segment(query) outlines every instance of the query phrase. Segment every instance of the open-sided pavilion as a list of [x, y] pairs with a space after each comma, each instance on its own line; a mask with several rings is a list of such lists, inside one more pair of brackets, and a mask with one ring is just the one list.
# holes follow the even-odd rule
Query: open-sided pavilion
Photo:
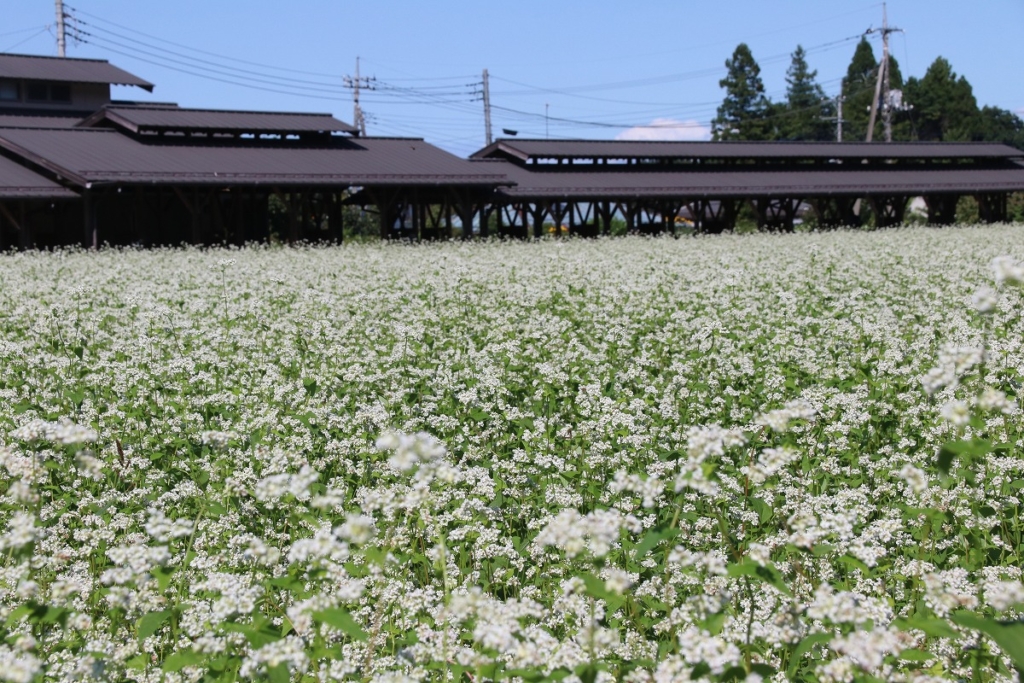
[[1024, 189], [1024, 152], [998, 143], [831, 143], [809, 142], [677, 142], [502, 139], [472, 155], [472, 159], [508, 177], [513, 184], [496, 189], [494, 207], [499, 232], [511, 235], [541, 235], [545, 225], [566, 226], [570, 232], [585, 234], [607, 233], [615, 216], [624, 220], [629, 230], [673, 231], [678, 217], [686, 217], [698, 232], [719, 232], [733, 228], [742, 202], [751, 204], [761, 229], [792, 230], [800, 205], [810, 205], [821, 227], [859, 224], [858, 202], [871, 205], [878, 227], [902, 223], [909, 199], [920, 196], [926, 201], [929, 224], [953, 223], [957, 201], [963, 196], [977, 197], [981, 219], [990, 222], [1006, 221], [1007, 193]]

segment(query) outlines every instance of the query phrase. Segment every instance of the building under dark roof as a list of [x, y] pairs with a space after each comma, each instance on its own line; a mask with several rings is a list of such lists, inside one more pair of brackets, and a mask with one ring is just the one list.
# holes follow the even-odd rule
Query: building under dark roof
[[1006, 193], [1024, 190], [1024, 152], [996, 143], [677, 142], [501, 139], [470, 157], [513, 181], [497, 190], [498, 228], [503, 234], [540, 235], [548, 223], [584, 234], [607, 232], [614, 217], [625, 221], [628, 228], [652, 231], [674, 230], [678, 216], [686, 216], [698, 230], [714, 232], [733, 228], [741, 203], [752, 205], [761, 228], [791, 230], [801, 205], [812, 207], [819, 225], [850, 225], [861, 220], [854, 207], [865, 198], [880, 226], [902, 223], [909, 198], [924, 196], [931, 223], [952, 223], [960, 196], [976, 196], [983, 220], [1006, 220]]
[[[111, 82], [153, 89], [149, 83], [102, 61], [0, 55], [0, 84], [7, 83], [6, 98], [0, 98], [0, 158], [10, 170], [0, 178], [10, 186], [0, 190], [0, 247], [68, 243], [162, 243], [264, 240], [271, 236], [273, 214], [284, 218], [276, 231], [287, 239], [340, 239], [345, 204], [356, 191], [379, 217], [382, 234], [450, 234], [454, 221], [469, 224], [506, 178], [418, 139], [355, 138], [356, 128], [327, 114], [233, 111], [182, 108], [170, 103], [112, 102], [108, 96]], [[40, 82], [59, 97], [47, 100], [30, 97]], [[80, 89], [91, 108], [81, 112]], [[70, 94], [61, 89], [70, 82]]]
[[951, 223], [961, 196], [976, 197], [983, 220], [1005, 220], [1008, 192], [1024, 190], [1024, 153], [1004, 145], [976, 143], [828, 143], [662, 142], [503, 139], [462, 160], [420, 139], [358, 137], [356, 128], [327, 114], [190, 109], [171, 103], [110, 101], [111, 84], [153, 89], [152, 84], [103, 61], [0, 54], [0, 248], [76, 243], [153, 244], [242, 242], [271, 239], [340, 239], [345, 219], [357, 204], [376, 216], [381, 236], [423, 238], [479, 235], [539, 236], [552, 227], [583, 235], [607, 233], [616, 219], [635, 231], [674, 231], [682, 216], [698, 231], [713, 232], [731, 229], [743, 204], [753, 207], [760, 228], [791, 230], [801, 207], [812, 207], [820, 226], [854, 224], [864, 219], [857, 205], [869, 206], [876, 226], [900, 223], [910, 197], [925, 197], [930, 223]]

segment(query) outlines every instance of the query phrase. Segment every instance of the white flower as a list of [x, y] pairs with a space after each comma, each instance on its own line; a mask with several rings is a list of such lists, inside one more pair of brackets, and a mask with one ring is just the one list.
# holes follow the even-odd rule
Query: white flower
[[351, 513], [347, 515], [345, 522], [334, 530], [334, 533], [341, 538], [351, 543], [359, 544], [363, 544], [370, 540], [375, 535], [376, 531], [375, 523], [373, 518], [367, 515]]
[[19, 440], [30, 442], [39, 441], [49, 441], [64, 445], [71, 445], [94, 442], [98, 437], [97, 432], [90, 428], [78, 425], [67, 420], [52, 422], [37, 419], [29, 422], [11, 432], [11, 436]]
[[390, 464], [399, 471], [408, 472], [421, 462], [430, 462], [444, 457], [446, 453], [445, 445], [426, 432], [419, 432], [411, 435], [399, 432], [388, 432], [379, 437], [376, 443], [377, 449], [381, 451], [395, 451], [389, 460]]
[[993, 271], [995, 281], [997, 285], [1001, 285], [1005, 282], [1012, 284], [1018, 284], [1024, 281], [1024, 266], [1018, 261], [1010, 256], [1005, 255], [994, 258], [991, 262], [991, 267]]
[[0, 680], [10, 683], [31, 683], [42, 669], [42, 660], [29, 653], [16, 651], [6, 644], [0, 644]]
[[972, 302], [975, 308], [979, 313], [986, 314], [994, 312], [998, 304], [998, 295], [996, 291], [988, 287], [979, 287], [972, 296]]
[[942, 418], [957, 428], [961, 428], [968, 425], [971, 417], [969, 405], [966, 402], [958, 400], [950, 400], [941, 407], [940, 414]]
[[985, 411], [992, 412], [999, 412], [1005, 414], [1010, 414], [1014, 412], [1017, 407], [1016, 403], [1008, 398], [1005, 393], [992, 387], [986, 387], [978, 398], [977, 403], [978, 407]]
[[1024, 585], [1019, 581], [1008, 581], [991, 582], [985, 586], [985, 600], [992, 608], [998, 611], [1003, 611], [1019, 605], [1024, 605]]
[[909, 488], [913, 493], [918, 494], [922, 493], [927, 489], [928, 485], [927, 477], [924, 471], [908, 463], [898, 472], [898, 476], [906, 482]]

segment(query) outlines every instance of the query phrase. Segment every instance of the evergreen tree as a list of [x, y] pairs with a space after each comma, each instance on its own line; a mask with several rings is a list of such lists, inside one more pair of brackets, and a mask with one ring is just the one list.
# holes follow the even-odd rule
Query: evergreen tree
[[979, 122], [979, 113], [972, 87], [963, 76], [958, 77], [947, 60], [940, 56], [932, 64], [921, 79], [909, 78], [906, 87], [906, 97], [913, 106], [912, 117], [916, 131], [917, 139], [924, 141], [963, 141], [976, 139]]
[[792, 55], [792, 61], [786, 75], [787, 97], [779, 125], [782, 138], [793, 140], [829, 140], [833, 138], [830, 124], [822, 118], [830, 115], [831, 104], [826, 99], [824, 91], [816, 81], [817, 72], [809, 70], [804, 49], [799, 44]]
[[1012, 112], [996, 107], [985, 106], [981, 109], [977, 118], [977, 125], [975, 131], [975, 139], [979, 141], [1001, 142], [1024, 150], [1024, 120]]
[[742, 42], [725, 64], [728, 70], [726, 77], [719, 81], [720, 86], [726, 90], [725, 98], [718, 108], [716, 117], [712, 123], [712, 134], [714, 140], [763, 140], [772, 138], [772, 133], [767, 120], [770, 104], [764, 93], [764, 88], [760, 75], [760, 68], [754, 59], [748, 46]]
[[865, 140], [871, 104], [873, 97], [878, 70], [878, 65], [871, 44], [863, 37], [856, 48], [843, 83], [844, 107], [844, 139], [850, 141]]
[[[876, 59], [871, 45], [866, 38], [862, 38], [855, 51], [843, 83], [844, 107], [844, 139], [851, 141], [866, 140], [870, 111], [879, 73], [879, 63]], [[904, 112], [894, 110], [892, 117], [893, 140], [911, 140], [911, 129]], [[890, 54], [888, 67], [890, 91], [905, 90], [903, 78], [897, 59]], [[883, 135], [882, 112], [878, 109], [872, 140], [881, 140]], [[884, 95], [880, 92], [880, 100]]]

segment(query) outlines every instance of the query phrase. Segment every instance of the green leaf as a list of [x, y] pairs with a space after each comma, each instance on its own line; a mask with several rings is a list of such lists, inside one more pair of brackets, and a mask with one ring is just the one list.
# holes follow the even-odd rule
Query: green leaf
[[149, 661], [149, 655], [145, 654], [139, 654], [125, 662], [125, 667], [134, 670], [141, 670], [145, 669]]
[[711, 635], [716, 636], [720, 634], [724, 626], [727, 616], [726, 612], [720, 612], [713, 614], [703, 621], [701, 625], [704, 630], [708, 631]]
[[13, 626], [24, 617], [33, 613], [34, 609], [31, 605], [22, 605], [14, 610], [9, 614], [5, 624], [8, 629]]
[[318, 621], [328, 624], [338, 629], [353, 639], [359, 641], [364, 641], [368, 639], [367, 634], [351, 615], [348, 611], [340, 608], [331, 608], [313, 613], [313, 618]]
[[814, 633], [803, 638], [791, 654], [787, 675], [791, 680], [797, 671], [803, 656], [815, 646], [825, 644], [829, 642], [833, 639], [833, 634], [829, 633]]
[[959, 634], [943, 619], [921, 615], [915, 615], [908, 618], [902, 618], [894, 620], [893, 624], [897, 629], [904, 630], [919, 630], [923, 632], [928, 636], [955, 639], [959, 638]]
[[677, 536], [680, 530], [676, 529], [670, 529], [661, 531], [652, 529], [645, 534], [637, 544], [634, 549], [634, 560], [639, 561], [643, 559], [646, 554], [652, 550], [662, 541]]
[[1024, 670], [1024, 622], [1000, 622], [971, 612], [961, 611], [951, 615], [951, 619], [959, 625], [979, 631], [989, 636], [1011, 659], [1017, 668]]
[[747, 576], [757, 579], [774, 587], [785, 595], [791, 595], [791, 591], [784, 581], [781, 574], [774, 566], [768, 565], [763, 566], [751, 560], [745, 560], [745, 561], [731, 565], [726, 569], [730, 577], [738, 577]]
[[137, 637], [140, 642], [157, 632], [160, 628], [171, 616], [173, 612], [164, 610], [166, 611], [151, 612], [141, 617], [137, 623]]
[[909, 661], [925, 662], [930, 660], [937, 659], [936, 655], [923, 650], [911, 648], [903, 650], [899, 653], [898, 658], [902, 660]]
[[228, 622], [221, 627], [226, 631], [237, 632], [242, 633], [254, 648], [258, 648], [281, 639], [281, 635], [279, 631], [266, 627], [260, 627]]
[[188, 666], [194, 666], [202, 663], [204, 659], [202, 655], [191, 650], [181, 650], [170, 655], [165, 659], [161, 669], [166, 672], [176, 672]]
[[272, 683], [289, 683], [290, 677], [290, 672], [286, 663], [282, 663], [272, 667], [268, 667], [268, 674], [269, 678]]
[[945, 443], [940, 449], [937, 465], [944, 473], [948, 474], [952, 466], [954, 459], [959, 458], [969, 461], [976, 457], [989, 453], [992, 449], [991, 441], [982, 439], [974, 439], [967, 441], [955, 441]]
[[157, 581], [160, 590], [165, 591], [170, 585], [174, 571], [174, 567], [154, 567], [151, 571], [152, 574]]

